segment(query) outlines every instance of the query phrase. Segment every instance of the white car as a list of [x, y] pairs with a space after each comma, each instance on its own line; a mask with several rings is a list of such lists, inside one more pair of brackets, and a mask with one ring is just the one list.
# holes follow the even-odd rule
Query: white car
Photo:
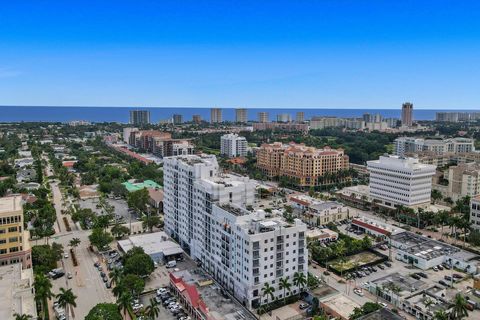
[[156, 290], [156, 292], [157, 296], [163, 294], [163, 293], [167, 293], [168, 292], [166, 288], [160, 288]]
[[143, 304], [134, 304], [132, 308], [134, 312], [135, 312], [143, 308]]
[[358, 295], [363, 297], [364, 296], [363, 292], [359, 289], [354, 289], [353, 292]]
[[387, 308], [387, 304], [383, 302], [378, 303], [384, 308]]
[[68, 253], [64, 253], [64, 258], [69, 258], [69, 254]]

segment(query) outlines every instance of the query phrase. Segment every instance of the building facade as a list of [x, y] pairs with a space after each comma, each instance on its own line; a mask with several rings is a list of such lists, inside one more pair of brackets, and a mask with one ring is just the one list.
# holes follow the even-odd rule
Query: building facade
[[263, 144], [257, 151], [257, 166], [265, 172], [269, 177], [278, 177], [282, 176], [294, 179], [299, 186], [311, 186], [322, 185], [322, 183], [328, 181], [322, 181], [322, 177], [327, 173], [335, 173], [349, 168], [348, 156], [344, 154], [343, 149], [333, 149], [326, 147], [322, 149], [318, 149], [313, 147], [308, 147], [303, 144], [299, 144], [291, 143], [287, 145], [277, 142], [270, 144]]
[[[247, 177], [220, 174], [215, 156], [209, 155], [174, 157], [166, 158], [164, 164], [164, 194], [165, 232], [178, 241], [186, 251], [226, 289], [247, 307], [255, 308], [265, 303], [267, 298], [262, 295], [261, 289], [267, 282], [275, 288], [274, 297], [281, 298], [284, 292], [278, 288], [278, 279], [282, 277], [292, 280], [296, 271], [307, 275], [307, 252], [305, 236], [306, 225], [299, 220], [287, 224], [282, 218], [266, 218], [263, 211], [252, 212], [245, 208], [254, 204], [254, 184]], [[299, 288], [293, 286], [290, 294], [298, 293]]]
[[14, 195], [16, 196], [11, 196], [0, 198], [0, 266], [18, 263], [21, 263], [23, 268], [31, 268], [32, 264], [31, 257], [31, 249], [28, 241], [29, 237], [29, 232], [23, 229], [24, 223], [22, 200], [21, 195]]
[[419, 159], [411, 158], [404, 158], [396, 156], [381, 156], [379, 160], [367, 161], [367, 167], [370, 173], [370, 195], [374, 201], [388, 207], [395, 207], [401, 205], [410, 207], [415, 206], [426, 205], [430, 203], [432, 184], [432, 178], [435, 173], [436, 166], [419, 163]]
[[183, 115], [179, 114], [174, 114], [173, 117], [173, 124], [182, 124], [183, 122]]
[[192, 118], [192, 122], [196, 124], [200, 124], [202, 121], [202, 119], [201, 115], [193, 115]]
[[480, 231], [480, 196], [476, 196], [471, 199], [470, 208], [471, 206], [470, 222], [470, 226], [475, 229], [479, 231]]
[[305, 120], [305, 116], [304, 112], [296, 112], [296, 122], [301, 123], [303, 123]]
[[480, 164], [474, 163], [464, 163], [454, 166], [450, 166], [448, 170], [448, 195], [455, 201], [460, 198], [467, 196], [474, 197], [480, 194]]
[[286, 113], [282, 113], [284, 114], [277, 114], [277, 122], [284, 123], [292, 122], [291, 121], [291, 115]]
[[247, 123], [248, 121], [248, 113], [247, 109], [243, 108], [238, 108], [240, 109], [235, 109], [235, 122], [240, 123]]
[[233, 157], [246, 156], [247, 152], [248, 144], [246, 138], [238, 135], [238, 134], [231, 133], [221, 136], [221, 155], [224, 155], [228, 157]]
[[258, 122], [262, 123], [266, 123], [269, 122], [269, 116], [268, 112], [259, 112], [258, 115]]
[[460, 137], [445, 139], [428, 139], [409, 137], [400, 137], [394, 140], [394, 154], [400, 156], [404, 156], [407, 154], [413, 154], [421, 152], [431, 152], [439, 155], [447, 153], [466, 153], [475, 151], [474, 141], [473, 139]]
[[405, 102], [402, 106], [402, 113], [401, 118], [402, 126], [411, 127], [413, 123], [413, 104], [409, 102]]
[[218, 108], [211, 108], [210, 124], [211, 123], [219, 123], [223, 122], [223, 120], [222, 109]]
[[130, 124], [137, 126], [140, 126], [150, 124], [150, 111], [146, 110], [131, 110], [130, 113]]

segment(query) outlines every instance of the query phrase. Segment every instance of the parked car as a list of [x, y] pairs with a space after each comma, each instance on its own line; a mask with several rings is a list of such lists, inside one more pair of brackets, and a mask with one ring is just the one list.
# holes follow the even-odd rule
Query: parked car
[[463, 279], [464, 277], [462, 275], [455, 273], [454, 274], [453, 272], [452, 277], [458, 279]]
[[387, 304], [383, 302], [378, 303], [384, 308], [387, 308]]
[[65, 260], [67, 258], [69, 258], [69, 254], [66, 252], [65, 251], [64, 256]]
[[67, 274], [67, 278], [70, 279], [74, 278], [73, 277], [71, 273], [69, 271]]
[[364, 296], [363, 292], [359, 289], [356, 288], [352, 291], [354, 291], [354, 293], [358, 295], [363, 297]]
[[436, 267], [440, 270], [444, 270], [445, 269], [441, 266], [443, 265], [439, 265]]
[[439, 270], [435, 265], [432, 269], [436, 272], [440, 271]]
[[446, 282], [444, 280], [440, 280], [439, 283], [444, 286], [449, 287], [451, 286]]
[[419, 272], [416, 274], [423, 278], [428, 278], [428, 275], [427, 274], [422, 272]]
[[104, 283], [106, 284], [106, 288], [109, 289], [111, 288], [111, 282], [106, 281], [108, 282]]
[[421, 279], [419, 275], [415, 274], [410, 274], [411, 277], [417, 280], [420, 280]]
[[382, 270], [386, 269], [385, 268], [385, 266], [381, 264], [380, 263], [377, 267], [381, 269]]
[[302, 311], [303, 310], [309, 307], [309, 304], [305, 303], [300, 303], [299, 307]]
[[383, 263], [386, 265], [384, 266], [390, 267], [393, 265], [389, 262], [387, 261]]

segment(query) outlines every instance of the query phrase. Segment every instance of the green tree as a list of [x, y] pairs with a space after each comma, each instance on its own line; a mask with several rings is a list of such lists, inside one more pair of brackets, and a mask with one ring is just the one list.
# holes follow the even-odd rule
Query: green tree
[[263, 290], [262, 291], [264, 298], [265, 296], [267, 297], [267, 301], [266, 303], [268, 306], [269, 301], [269, 297], [272, 301], [274, 298], [274, 294], [275, 290], [274, 287], [270, 286], [269, 282], [265, 283], [261, 290]]
[[355, 308], [352, 314], [349, 318], [350, 320], [354, 320], [371, 313], [376, 311], [382, 308], [381, 304], [371, 302], [367, 302], [360, 308]]
[[77, 296], [74, 295], [72, 289], [68, 289], [60, 288], [60, 293], [56, 296], [58, 300], [59, 305], [63, 307], [64, 308], [66, 312], [66, 316], [67, 320], [69, 319], [70, 311], [74, 320], [75, 316], [74, 313], [74, 309], [77, 305], [76, 302]]
[[124, 267], [125, 273], [129, 273], [137, 275], [141, 277], [149, 276], [153, 272], [154, 268], [154, 264], [151, 258], [148, 254], [142, 253], [138, 253], [125, 259], [125, 263]]
[[118, 239], [122, 238], [122, 237], [130, 232], [129, 228], [125, 226], [118, 223], [117, 223], [111, 228], [111, 232], [114, 237]]
[[469, 316], [468, 315], [467, 302], [463, 295], [459, 294], [458, 292], [455, 296], [453, 303], [453, 306], [450, 314], [450, 318], [453, 320], [459, 320]]
[[101, 228], [94, 228], [89, 236], [90, 244], [97, 247], [99, 251], [106, 249], [109, 244], [113, 241], [113, 237], [112, 236], [109, 232], [105, 231]]
[[145, 188], [140, 190], [131, 192], [128, 194], [127, 201], [129, 207], [137, 210], [140, 212], [145, 212], [146, 210], [149, 199], [149, 195], [148, 190]]
[[443, 199], [442, 193], [439, 190], [433, 189], [431, 192], [432, 203], [435, 204], [437, 200], [439, 200]]
[[131, 296], [136, 297], [138, 297], [143, 291], [145, 287], [145, 281], [140, 277], [134, 274], [127, 274], [123, 276], [118, 284], [114, 289], [116, 289], [114, 293], [118, 296], [121, 296], [124, 292], [128, 292]]
[[147, 318], [148, 319], [153, 320], [158, 318], [160, 311], [158, 304], [155, 300], [156, 299], [151, 298], [150, 301], [149, 305], [145, 308], [145, 315]]
[[157, 215], [148, 215], [144, 217], [143, 216], [142, 222], [143, 220], [142, 226], [143, 224], [143, 228], [148, 228], [151, 233], [153, 231], [153, 227], [159, 225], [161, 222], [161, 218]]
[[82, 241], [78, 238], [72, 238], [69, 243], [69, 246], [73, 249], [75, 249], [81, 242]]
[[51, 292], [52, 286], [51, 282], [43, 273], [39, 273], [35, 275], [34, 283], [35, 295], [35, 300], [40, 303], [41, 303], [43, 312], [43, 318], [48, 317], [48, 309], [47, 300], [53, 296], [52, 290]]
[[96, 306], [92, 308], [85, 318], [85, 320], [123, 320], [122, 316], [119, 311], [118, 307], [114, 304], [110, 303], [101, 303], [96, 305]]
[[32, 315], [20, 314], [16, 313], [14, 314], [15, 320], [28, 320], [33, 319], [33, 316]]
[[284, 291], [283, 292], [284, 303], [285, 305], [286, 299], [286, 291], [290, 292], [291, 288], [291, 284], [288, 280], [287, 278], [280, 278], [279, 281], [279, 289]]
[[120, 283], [122, 276], [123, 278], [123, 273], [122, 269], [116, 268], [114, 268], [109, 274], [110, 280], [111, 278], [111, 283], [112, 285], [116, 285], [119, 283]]
[[434, 317], [433, 319], [436, 320], [449, 320], [449, 315], [443, 310], [439, 310], [435, 312]]
[[300, 272], [295, 272], [293, 278], [293, 284], [297, 287], [299, 288], [299, 294], [300, 296], [300, 292], [303, 291], [303, 290], [307, 283], [307, 278], [306, 278], [304, 273]]
[[126, 318], [126, 315], [129, 309], [131, 308], [132, 296], [129, 292], [123, 292], [119, 297], [117, 301], [117, 306], [119, 311], [122, 312], [123, 312], [123, 318]]

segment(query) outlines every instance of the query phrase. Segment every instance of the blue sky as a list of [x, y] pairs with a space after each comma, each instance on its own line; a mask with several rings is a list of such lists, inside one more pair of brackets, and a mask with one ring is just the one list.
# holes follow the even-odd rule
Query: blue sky
[[378, 1], [372, 0], [292, 1], [141, 1], [4, 1], [0, 10], [0, 105], [166, 106], [233, 107], [397, 108], [406, 100], [412, 101], [416, 108], [453, 109], [480, 109], [480, 1]]

